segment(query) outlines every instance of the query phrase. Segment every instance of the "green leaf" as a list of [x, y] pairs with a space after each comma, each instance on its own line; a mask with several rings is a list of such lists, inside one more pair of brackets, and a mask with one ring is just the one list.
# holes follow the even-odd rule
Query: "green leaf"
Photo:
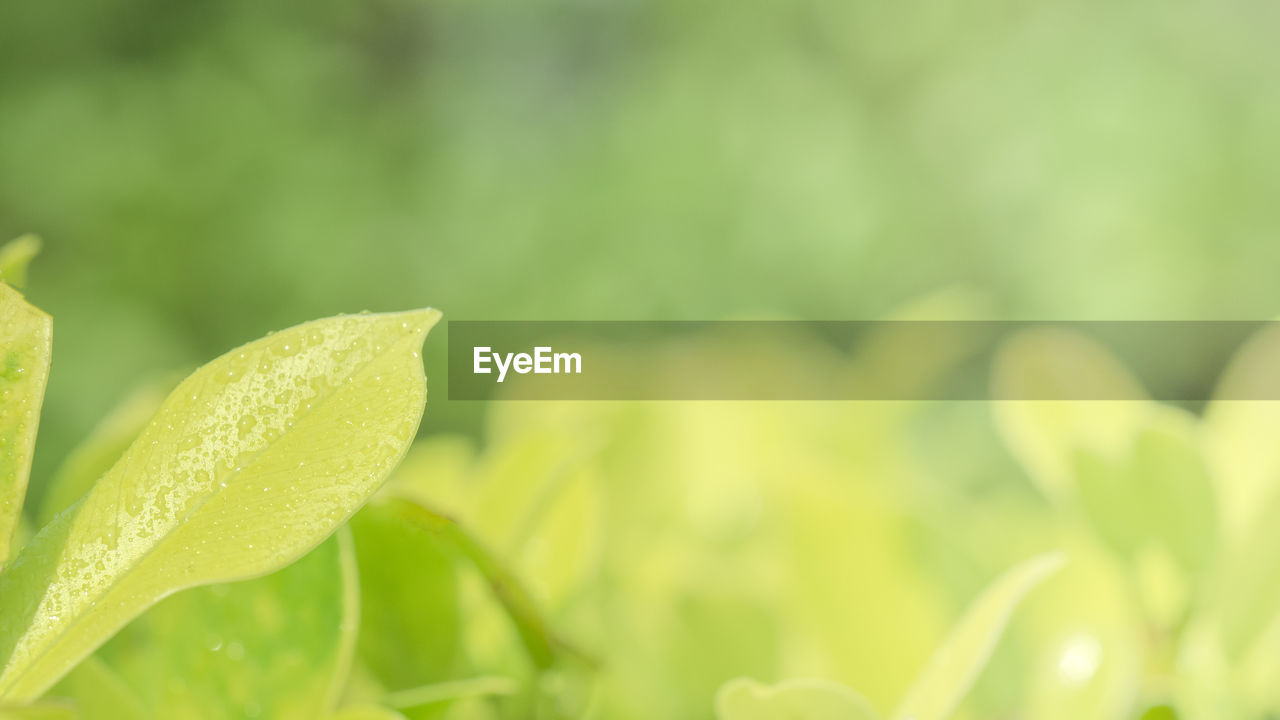
[[943, 720], [952, 714], [986, 664], [1013, 612], [1028, 592], [1063, 565], [1062, 555], [1052, 554], [1034, 558], [1008, 571], [987, 588], [969, 608], [917, 679], [894, 715], [897, 720]]
[[598, 566], [601, 544], [601, 497], [598, 480], [583, 448], [593, 447], [578, 434], [566, 434], [534, 418], [513, 432], [493, 433], [484, 461], [477, 463], [470, 442], [455, 437], [435, 436], [417, 443], [384, 488], [382, 495], [411, 499], [454, 518], [487, 547], [502, 556], [525, 581], [531, 594], [547, 608], [558, 609], [573, 595], [581, 591]]
[[557, 636], [522, 582], [509, 568], [482, 543], [454, 520], [413, 501], [395, 498], [387, 501], [388, 510], [430, 534], [472, 563], [485, 579], [493, 593], [511, 619], [532, 662], [538, 669], [547, 669], [563, 656], [575, 657], [593, 665], [594, 660], [585, 656]]
[[25, 287], [28, 266], [31, 260], [39, 253], [41, 246], [39, 238], [33, 235], [27, 235], [16, 239], [0, 247], [0, 282], [6, 283], [15, 288], [21, 289]]
[[395, 691], [451, 678], [460, 661], [460, 617], [457, 580], [454, 556], [435, 533], [430, 533], [376, 500], [356, 514], [350, 522], [360, 571], [361, 616], [358, 653], [362, 662], [384, 688]]
[[51, 354], [52, 322], [49, 316], [27, 303], [19, 292], [0, 282], [0, 564], [9, 558], [13, 537], [20, 518], [30, 470], [40, 412], [48, 377]]
[[330, 713], [350, 665], [357, 628], [358, 594], [355, 559], [349, 533], [345, 529], [287, 568], [255, 580], [196, 588], [169, 597], [134, 621], [99, 652], [138, 695], [155, 720], [215, 720], [257, 716], [274, 720], [309, 720]]
[[185, 588], [258, 576], [285, 566], [319, 544], [372, 494], [403, 455], [417, 428], [427, 396], [419, 346], [440, 314], [427, 310], [396, 314], [342, 316], [305, 324], [249, 344], [208, 364], [179, 385], [129, 450], [81, 501], [63, 513], [32, 540], [0, 580], [0, 657], [8, 658], [0, 672], [0, 696], [17, 699], [35, 698], [131, 619], [169, 593]]
[[725, 682], [715, 697], [717, 720], [875, 720], [876, 714], [868, 702], [853, 690], [840, 684], [821, 680], [790, 680], [770, 687], [746, 678], [740, 678]]

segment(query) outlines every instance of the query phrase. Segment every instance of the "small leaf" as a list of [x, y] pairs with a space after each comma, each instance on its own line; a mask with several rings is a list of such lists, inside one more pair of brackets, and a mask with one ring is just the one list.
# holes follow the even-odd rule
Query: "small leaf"
[[389, 510], [410, 523], [422, 529], [471, 562], [485, 579], [496, 598], [510, 617], [533, 664], [540, 669], [547, 669], [563, 656], [575, 657], [589, 664], [594, 664], [594, 660], [584, 655], [557, 636], [521, 581], [506, 565], [465, 529], [450, 518], [409, 500], [391, 499], [386, 503]]
[[0, 564], [9, 558], [13, 538], [21, 513], [29, 475], [41, 408], [48, 376], [51, 354], [52, 321], [49, 316], [27, 303], [19, 292], [0, 282]]
[[768, 686], [746, 678], [739, 678], [725, 683], [716, 695], [716, 713], [718, 720], [874, 720], [877, 716], [868, 702], [853, 690], [840, 684], [821, 680], [789, 680], [774, 686]]
[[1040, 582], [1061, 567], [1063, 560], [1060, 555], [1053, 554], [1036, 557], [1008, 571], [987, 588], [966, 612], [919, 676], [894, 715], [897, 720], [944, 720], [950, 716], [983, 669], [1013, 612], [1026, 594]]
[[39, 253], [41, 246], [39, 238], [33, 235], [27, 235], [16, 239], [0, 247], [0, 282], [6, 283], [15, 288], [21, 289], [25, 287], [28, 266], [31, 260]]
[[184, 588], [257, 576], [281, 568], [316, 546], [346, 520], [377, 488], [404, 453], [416, 431], [427, 396], [419, 347], [439, 313], [419, 311], [398, 314], [342, 316], [305, 324], [249, 344], [206, 365], [180, 384], [128, 451], [83, 499], [44, 528], [0, 579], [0, 657], [7, 658], [0, 674], [0, 696], [17, 700], [35, 698], [131, 619], [166, 595]]
[[358, 653], [362, 662], [383, 687], [395, 691], [452, 677], [460, 662], [460, 609], [454, 556], [437, 535], [409, 522], [389, 508], [375, 501], [356, 514], [350, 522], [358, 558], [361, 607]]

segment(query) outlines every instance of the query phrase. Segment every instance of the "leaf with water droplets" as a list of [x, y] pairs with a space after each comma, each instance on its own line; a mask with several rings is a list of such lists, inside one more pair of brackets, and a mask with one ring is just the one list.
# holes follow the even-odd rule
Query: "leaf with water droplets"
[[949, 634], [915, 682], [893, 717], [897, 720], [944, 720], [950, 717], [987, 662], [1014, 611], [1028, 592], [1061, 567], [1064, 558], [1059, 554], [1048, 554], [1033, 558], [1009, 570], [991, 584], [971, 606]]
[[720, 720], [874, 720], [878, 717], [868, 702], [852, 689], [834, 682], [804, 679], [786, 681], [771, 687], [743, 677], [725, 683], [716, 694], [716, 717]]
[[33, 699], [143, 610], [178, 589], [259, 576], [287, 565], [318, 545], [365, 502], [401, 458], [415, 434], [427, 396], [419, 348], [439, 313], [425, 310], [405, 313], [342, 316], [301, 325], [238, 348], [198, 370], [175, 389], [140, 436], [91, 491], [42, 530], [0, 578], [0, 658], [0, 698]]
[[0, 564], [9, 557], [11, 542], [20, 517], [30, 469], [40, 411], [48, 376], [51, 353], [52, 320], [49, 316], [27, 303], [19, 292], [0, 281]]

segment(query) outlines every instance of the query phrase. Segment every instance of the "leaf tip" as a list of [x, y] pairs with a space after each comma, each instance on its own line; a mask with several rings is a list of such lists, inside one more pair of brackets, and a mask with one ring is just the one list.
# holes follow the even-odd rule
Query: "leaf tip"
[[18, 289], [22, 289], [26, 283], [27, 269], [30, 262], [42, 249], [42, 241], [37, 235], [27, 234], [0, 246], [0, 280]]

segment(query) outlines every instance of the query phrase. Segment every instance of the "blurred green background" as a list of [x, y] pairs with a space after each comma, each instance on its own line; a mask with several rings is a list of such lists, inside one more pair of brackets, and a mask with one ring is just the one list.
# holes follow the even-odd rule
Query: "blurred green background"
[[35, 231], [46, 238], [47, 251], [33, 271], [31, 298], [57, 318], [57, 356], [37, 477], [144, 371], [194, 364], [275, 328], [338, 312], [434, 305], [454, 319], [702, 319], [766, 313], [813, 319], [870, 318], [937, 286], [964, 282], [989, 290], [1003, 318], [1269, 318], [1280, 305], [1272, 270], [1280, 260], [1275, 199], [1280, 193], [1280, 49], [1274, 41], [1280, 9], [1258, 2], [766, 2], [713, 4], [624, 0], [518, 3], [386, 0], [269, 3], [96, 1], [87, 3], [8, 3], [0, 11], [0, 238]]
[[[876, 319], [941, 288], [975, 288], [988, 316], [1017, 319], [1259, 319], [1276, 314], [1280, 179], [1279, 6], [1258, 2], [835, 1], [724, 3], [618, 0], [519, 3], [387, 0], [262, 3], [99, 0], [78, 4], [9, 2], [0, 7], [0, 238], [38, 232], [47, 246], [33, 268], [27, 297], [55, 317], [55, 354], [31, 494], [103, 414], [145, 378], [196, 364], [269, 331], [333, 313], [438, 306], [451, 319], [713, 319], [764, 315], [816, 319]], [[864, 630], [890, 623], [905, 596], [938, 626], [917, 626], [891, 662], [869, 657], [850, 630], [839, 680], [864, 684], [882, 705], [935, 643], [947, 618], [1017, 553], [956, 549], [957, 533], [975, 548], [1000, 548], [990, 529], [1074, 515], [1031, 502], [1036, 451], [1017, 468], [982, 408], [939, 408], [911, 423], [856, 409], [742, 417], [741, 438], [714, 409], [620, 421], [622, 437], [644, 428], [674, 495], [702, 479], [680, 510], [715, 537], [673, 535], [672, 548], [698, 547], [713, 568], [738, 541], [734, 523], [760, 501], [741, 482], [724, 461], [750, 440], [783, 477], [819, 456], [823, 476], [873, 478], [842, 506], [873, 527], [911, 525], [908, 553], [945, 592], [901, 578], [892, 558], [855, 557], [908, 588], [869, 601]], [[443, 402], [442, 336], [427, 341], [434, 392], [423, 430], [480, 435], [482, 408]], [[680, 605], [681, 622], [732, 637], [770, 610], [709, 599]], [[809, 575], [820, 586], [826, 562], [842, 558], [840, 522], [812, 530]], [[805, 618], [838, 616], [854, 582], [799, 600]], [[736, 669], [684, 668], [690, 708]], [[984, 692], [999, 709], [1015, 703], [1016, 673], [995, 674]], [[822, 483], [787, 500], [819, 517], [831, 503]], [[611, 479], [648, 476], [623, 452]], [[1165, 559], [1128, 569], [1161, 586]], [[661, 493], [628, 507], [643, 521]], [[1140, 514], [1141, 496], [1113, 503]], [[832, 663], [804, 662], [762, 666], [827, 668]], [[1108, 612], [1124, 603], [1090, 593]]]

